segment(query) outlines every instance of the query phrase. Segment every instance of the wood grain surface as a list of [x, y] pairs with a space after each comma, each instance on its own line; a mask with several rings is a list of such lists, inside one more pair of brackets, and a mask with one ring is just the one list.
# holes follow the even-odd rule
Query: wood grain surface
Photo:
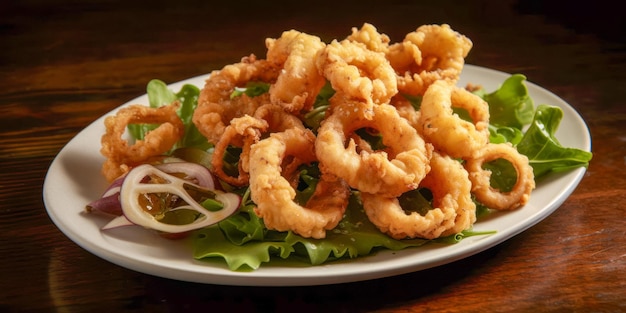
[[[558, 0], [548, 4], [537, 1], [318, 1], [309, 3], [293, 1], [212, 2], [208, 1], [32, 0], [0, 3], [0, 312], [210, 312], [222, 310], [276, 312], [370, 312], [626, 312], [626, 126], [626, 63], [625, 24], [617, 8], [602, 0], [582, 7]], [[42, 186], [49, 165], [63, 146], [92, 121], [144, 92], [147, 81], [154, 78], [174, 82], [218, 69], [251, 53], [265, 56], [265, 37], [278, 37], [283, 30], [294, 29], [320, 36], [324, 41], [347, 36], [352, 27], [359, 27], [365, 22], [371, 23], [396, 41], [422, 24], [445, 23], [472, 39], [474, 46], [466, 62], [511, 73], [523, 73], [533, 82], [557, 94], [575, 108], [587, 122], [592, 137], [594, 157], [583, 180], [571, 196], [548, 218], [504, 243], [473, 256], [439, 267], [383, 279], [335, 285], [307, 287], [241, 287], [191, 283], [156, 277], [129, 270], [94, 256], [68, 239], [49, 219], [42, 198]]]

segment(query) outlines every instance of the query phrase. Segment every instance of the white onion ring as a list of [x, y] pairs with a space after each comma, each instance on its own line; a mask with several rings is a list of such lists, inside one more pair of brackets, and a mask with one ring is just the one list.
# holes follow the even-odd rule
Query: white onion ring
[[155, 165], [156, 168], [166, 173], [180, 173], [186, 175], [185, 180], [196, 181], [196, 184], [207, 189], [211, 190], [215, 189], [215, 183], [212, 175], [209, 170], [205, 167], [199, 164], [191, 162], [169, 162]]
[[[184, 185], [190, 185], [198, 188], [207, 189], [204, 187], [179, 178], [164, 172], [152, 165], [145, 164], [134, 168], [127, 175], [122, 186], [120, 194], [120, 198], [124, 215], [130, 222], [148, 228], [168, 233], [182, 233], [212, 225], [227, 218], [231, 215], [239, 208], [240, 200], [239, 196], [231, 193], [226, 193], [215, 190], [217, 200], [222, 202], [224, 206], [221, 210], [214, 212], [209, 211], [192, 198], [184, 189]], [[139, 195], [145, 193], [167, 193], [174, 194], [180, 197], [188, 204], [171, 210], [190, 209], [198, 212], [203, 215], [190, 224], [181, 225], [165, 224], [156, 220], [154, 216], [144, 210], [138, 201]], [[160, 176], [169, 182], [162, 184], [141, 184], [142, 180], [150, 174]], [[178, 166], [184, 164], [170, 163]], [[185, 168], [185, 165], [177, 168]]]

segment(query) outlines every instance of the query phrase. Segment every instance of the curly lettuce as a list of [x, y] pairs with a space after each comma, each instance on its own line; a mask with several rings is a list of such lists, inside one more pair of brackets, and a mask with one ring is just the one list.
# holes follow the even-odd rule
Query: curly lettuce
[[237, 271], [248, 271], [258, 269], [263, 263], [270, 262], [272, 258], [289, 259], [307, 263], [313, 265], [317, 265], [340, 259], [349, 259], [367, 255], [380, 249], [399, 250], [411, 247], [417, 247], [432, 242], [447, 244], [455, 243], [467, 237], [488, 234], [494, 232], [477, 232], [470, 230], [457, 234], [433, 240], [418, 239], [396, 240], [380, 232], [368, 219], [358, 201], [358, 196], [355, 192], [351, 197], [345, 217], [336, 228], [328, 233], [326, 238], [320, 239], [304, 238], [290, 231], [286, 232], [279, 232], [265, 229], [262, 221], [253, 212], [254, 205], [250, 202], [242, 207], [240, 214], [234, 216], [213, 226], [197, 231], [194, 235], [194, 258], [201, 260], [208, 258], [222, 258], [227, 264], [230, 270]]

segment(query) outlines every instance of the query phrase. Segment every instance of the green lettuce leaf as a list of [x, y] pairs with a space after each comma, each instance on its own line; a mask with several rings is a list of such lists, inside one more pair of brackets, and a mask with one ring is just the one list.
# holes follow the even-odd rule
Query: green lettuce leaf
[[197, 231], [194, 236], [194, 249], [193, 258], [200, 260], [215, 257], [223, 258], [229, 268], [234, 271], [238, 270], [243, 271], [255, 270], [259, 268], [262, 263], [269, 262], [272, 255], [277, 255], [285, 259], [293, 252], [293, 248], [286, 242], [262, 241], [254, 241], [241, 245], [237, 245], [228, 240], [220, 228], [214, 225]]
[[490, 142], [495, 144], [504, 143], [508, 142], [516, 146], [521, 140], [523, 136], [523, 132], [520, 129], [512, 127], [498, 127], [490, 124], [488, 127], [490, 135], [489, 138]]
[[296, 264], [306, 264], [317, 265], [340, 259], [348, 259], [368, 255], [381, 249], [400, 250], [410, 247], [417, 247], [429, 243], [454, 244], [467, 237], [494, 233], [493, 231], [483, 232], [476, 232], [468, 230], [461, 233], [433, 240], [418, 239], [402, 240], [396, 240], [382, 233], [369, 221], [358, 200], [358, 194], [354, 193], [351, 198], [345, 217], [335, 229], [327, 233], [327, 237], [323, 239], [304, 238], [292, 232], [280, 232], [263, 230], [262, 222], [252, 211], [253, 205], [245, 206], [241, 213], [219, 223], [218, 226], [214, 226], [197, 231], [194, 236], [194, 259], [205, 260], [211, 258], [222, 258], [232, 271], [246, 271], [258, 269], [263, 263], [270, 262], [273, 257], [288, 259]]
[[485, 101], [489, 103], [490, 125], [509, 127], [521, 129], [532, 121], [534, 110], [533, 99], [529, 96], [527, 88], [525, 84], [526, 76], [519, 74], [515, 74], [507, 78], [498, 89], [490, 93], [478, 92], [476, 94], [481, 95]]
[[561, 172], [566, 171], [580, 167], [587, 167], [592, 157], [592, 153], [584, 150], [573, 148], [563, 147], [555, 137], [555, 133], [563, 116], [563, 112], [559, 107], [546, 105], [540, 105], [536, 110], [532, 123], [517, 146], [517, 150], [528, 157], [536, 179], [553, 172]]

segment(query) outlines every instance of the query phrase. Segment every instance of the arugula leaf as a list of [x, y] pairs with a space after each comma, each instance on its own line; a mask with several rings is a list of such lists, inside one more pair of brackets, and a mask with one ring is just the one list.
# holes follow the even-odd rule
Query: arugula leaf
[[527, 88], [524, 83], [526, 76], [519, 74], [515, 74], [507, 78], [498, 89], [490, 93], [476, 92], [476, 94], [483, 97], [483, 99], [489, 103], [490, 123], [495, 126], [500, 126], [511, 127], [521, 129], [532, 121], [534, 110], [533, 99], [529, 96]]
[[495, 160], [488, 162], [483, 163], [483, 168], [491, 172], [490, 181], [490, 185], [494, 188], [499, 190], [502, 192], [510, 192], [513, 188], [518, 179], [517, 172], [511, 163], [511, 162], [505, 159], [500, 158]]
[[[292, 232], [259, 231], [262, 221], [258, 219], [254, 213], [249, 214], [249, 220], [236, 215], [214, 226], [196, 231], [194, 238], [194, 258], [200, 260], [212, 257], [220, 257], [224, 259], [231, 270], [238, 270], [257, 269], [262, 263], [270, 261], [271, 256], [275, 255], [284, 259], [292, 257], [295, 261], [300, 260], [305, 260], [309, 263], [315, 265], [342, 258], [352, 258], [369, 254], [376, 248], [383, 248], [398, 250], [413, 246], [420, 246], [430, 241], [425, 239], [402, 240], [395, 240], [377, 230], [375, 226], [370, 222], [361, 207], [357, 196], [353, 194], [346, 212], [346, 216], [334, 230], [327, 233], [327, 237], [323, 239], [304, 238]], [[253, 206], [247, 206], [243, 211], [250, 211]], [[246, 225], [248, 223], [255, 224], [254, 226]]]
[[490, 124], [488, 127], [490, 135], [488, 140], [492, 143], [504, 143], [509, 142], [514, 145], [517, 145], [521, 140], [523, 136], [523, 132], [520, 129], [512, 127], [498, 127]]
[[562, 172], [583, 166], [587, 167], [593, 153], [579, 149], [563, 147], [555, 137], [555, 133], [563, 116], [563, 112], [559, 107], [546, 105], [539, 105], [535, 113], [531, 124], [521, 140], [516, 147], [519, 152], [527, 156], [534, 171], [535, 178], [541, 177], [552, 172]]

